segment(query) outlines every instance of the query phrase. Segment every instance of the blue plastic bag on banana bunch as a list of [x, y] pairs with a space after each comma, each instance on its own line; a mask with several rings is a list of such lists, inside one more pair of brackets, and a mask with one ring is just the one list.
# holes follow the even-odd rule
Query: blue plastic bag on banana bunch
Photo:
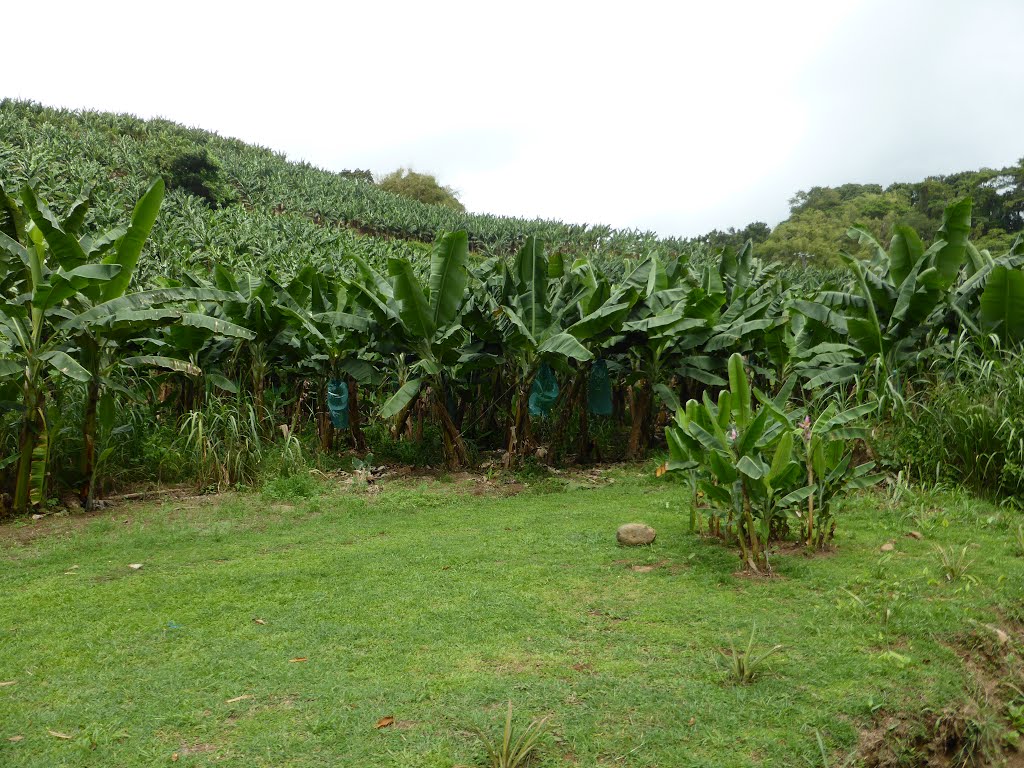
[[613, 410], [611, 386], [607, 365], [604, 359], [599, 359], [591, 366], [588, 385], [588, 404], [590, 413], [599, 416], [610, 416]]
[[327, 405], [330, 413], [332, 425], [337, 429], [347, 429], [349, 425], [349, 414], [348, 403], [349, 393], [347, 383], [337, 379], [333, 379], [328, 382]]
[[531, 416], [549, 416], [558, 398], [559, 390], [557, 379], [552, 369], [547, 363], [542, 363], [533, 381], [528, 403]]

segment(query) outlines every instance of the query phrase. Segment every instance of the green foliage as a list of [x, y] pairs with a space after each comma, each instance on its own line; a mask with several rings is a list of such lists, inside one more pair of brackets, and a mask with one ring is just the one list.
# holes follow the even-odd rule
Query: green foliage
[[[927, 178], [921, 182], [895, 183], [886, 188], [873, 184], [847, 184], [837, 187], [816, 187], [797, 193], [790, 201], [790, 216], [775, 228], [759, 250], [768, 258], [820, 264], [837, 263], [838, 255], [845, 247], [845, 234], [852, 227], [862, 228], [878, 241], [890, 240], [896, 233], [899, 224], [906, 225], [921, 238], [939, 229], [944, 210], [955, 201], [970, 195], [975, 202], [974, 221], [970, 233], [978, 248], [1000, 253], [1009, 248], [1016, 234], [1024, 230], [1024, 163], [1023, 159], [1015, 165], [999, 169], [983, 169]], [[856, 255], [863, 257], [871, 255], [863, 243]]]
[[450, 187], [440, 185], [433, 175], [419, 173], [410, 169], [400, 168], [378, 180], [378, 186], [382, 189], [393, 194], [429, 205], [436, 205], [449, 208], [461, 213], [466, 211], [464, 205], [458, 200], [457, 193]]
[[203, 200], [212, 208], [219, 208], [237, 201], [237, 195], [228, 183], [223, 179], [221, 166], [210, 154], [206, 147], [186, 147], [176, 151], [166, 150], [158, 160], [160, 170], [165, 179], [169, 190], [180, 190]]
[[879, 427], [874, 443], [881, 462], [889, 470], [903, 472], [918, 482], [940, 482], [960, 485], [980, 494], [1015, 499], [1024, 487], [1024, 450], [1019, 437], [1024, 434], [1024, 362], [1017, 352], [986, 353], [967, 340], [936, 356], [931, 366], [906, 383], [904, 392]]
[[210, 399], [202, 409], [188, 413], [183, 420], [182, 437], [185, 453], [194, 464], [193, 472], [200, 487], [211, 486], [221, 489], [254, 484], [266, 451], [260, 429], [260, 420], [253, 404], [246, 402]]
[[730, 682], [740, 685], [746, 685], [752, 683], [766, 660], [773, 655], [782, 650], [783, 646], [778, 644], [764, 650], [755, 650], [755, 643], [756, 625], [753, 624], [747, 646], [738, 651], [734, 642], [730, 639], [730, 652], [720, 651], [728, 666]]
[[486, 751], [486, 759], [490, 768], [527, 768], [535, 756], [541, 739], [547, 731], [547, 717], [534, 720], [523, 729], [521, 733], [515, 733], [512, 723], [513, 707], [509, 699], [504, 727], [500, 739], [493, 739], [479, 729], [474, 730]]
[[53, 109], [26, 102], [0, 99], [0, 181], [17, 190], [27, 179], [38, 178], [42, 189], [54, 200], [71, 203], [86, 184], [97, 181], [96, 196], [103, 204], [89, 213], [101, 227], [116, 224], [139, 195], [141, 180], [166, 172], [166, 162], [183, 153], [204, 153], [220, 167], [219, 176], [241, 204], [212, 209], [205, 199], [178, 189], [150, 243], [143, 277], [180, 276], [185, 270], [210, 270], [215, 262], [236, 270], [263, 272], [268, 266], [288, 275], [308, 265], [340, 265], [340, 254], [357, 253], [381, 270], [389, 255], [414, 256], [417, 250], [406, 241], [433, 242], [438, 232], [467, 230], [472, 251], [513, 255], [528, 235], [544, 238], [550, 246], [570, 255], [585, 255], [612, 269], [621, 269], [621, 259], [652, 250], [682, 257], [704, 248], [684, 239], [660, 238], [654, 233], [551, 221], [467, 214], [443, 205], [426, 204], [393, 194], [366, 182], [366, 172], [329, 172], [304, 163], [289, 162], [282, 154], [163, 120], [143, 120], [127, 115]]
[[[397, 197], [350, 174], [330, 174], [238, 142], [159, 121], [53, 110], [7, 100], [0, 105], [0, 177], [21, 196], [0, 195], [0, 248], [7, 277], [0, 284], [0, 389], [20, 410], [6, 418], [0, 479], [23, 507], [64, 482], [90, 500], [95, 478], [131, 480], [116, 439], [137, 413], [196, 437], [167, 452], [140, 439], [138, 454], [165, 464], [177, 452], [195, 454], [181, 463], [210, 484], [251, 483], [259, 464], [294, 473], [352, 448], [438, 465], [432, 441], [439, 435], [444, 464], [470, 465], [479, 451], [500, 450], [502, 464], [642, 456], [658, 443], [667, 416], [689, 401], [720, 418], [707, 393], [728, 385], [738, 393], [721, 429], [762, 430], [741, 452], [727, 444], [705, 476], [726, 513], [724, 536], [744, 532], [750, 561], [766, 569], [765, 544], [796, 529], [807, 545], [824, 546], [833, 535], [831, 500], [871, 478], [853, 459], [851, 441], [864, 439], [860, 418], [892, 418], [878, 434], [888, 466], [910, 470], [921, 458], [884, 451], [888, 435], [915, 431], [897, 451], [937, 449], [918, 407], [929, 393], [960, 388], [956, 378], [940, 374], [951, 338], [963, 338], [996, 368], [1008, 362], [1024, 338], [1021, 244], [995, 255], [969, 240], [1000, 205], [1015, 194], [1014, 174], [988, 178], [974, 202], [929, 189], [926, 213], [938, 226], [930, 248], [917, 235], [916, 198], [902, 223], [893, 218], [887, 247], [869, 225], [849, 227], [859, 255], [842, 256], [847, 272], [802, 274], [754, 256], [754, 245], [769, 235], [760, 223], [692, 243], [552, 222], [480, 217]], [[867, 217], [891, 214], [890, 191], [849, 185], [832, 194], [816, 189], [794, 202], [799, 214], [832, 213], [855, 203]], [[1024, 463], [1013, 451], [1018, 427], [1008, 398], [989, 411], [981, 425], [1004, 450], [981, 469], [998, 468], [1000, 493], [1011, 491]], [[146, 174], [172, 167], [222, 180], [243, 204], [211, 208], [173, 179], [166, 206], [161, 182], [145, 185]], [[224, 430], [225, 455], [210, 461], [195, 414], [222, 407], [226, 395], [253, 408]], [[531, 419], [527, 400], [542, 369], [558, 398], [545, 419]], [[608, 372], [601, 416], [587, 411], [592, 371]], [[348, 420], [331, 420], [326, 399], [343, 384], [349, 395]], [[81, 149], [61, 177], [52, 173], [71, 138]], [[968, 443], [938, 474], [971, 465]], [[83, 407], [80, 421], [63, 413], [67, 396]], [[756, 403], [747, 391], [781, 391], [786, 395]], [[1017, 224], [1009, 213], [998, 221], [1005, 233]], [[81, 425], [81, 440], [66, 437], [71, 422]]]
[[[751, 392], [742, 356], [735, 352], [729, 359], [729, 389], [720, 391], [717, 404], [706, 395], [701, 403], [691, 399], [676, 415], [676, 425], [667, 430], [670, 455], [667, 470], [696, 472], [697, 484], [711, 503], [726, 513], [724, 536], [737, 538], [743, 564], [755, 572], [770, 571], [767, 554], [770, 539], [790, 530], [790, 513], [800, 519], [802, 503], [807, 502], [807, 515], [800, 523], [806, 543], [824, 546], [835, 531], [831, 512], [833, 499], [848, 491], [877, 483], [880, 477], [869, 475], [873, 462], [857, 465], [853, 460], [852, 440], [864, 438], [866, 430], [853, 425], [869, 410], [862, 407], [843, 411], [830, 403], [815, 420], [789, 408], [787, 387], [773, 400], [759, 391]], [[752, 393], [760, 404], [752, 408]]]

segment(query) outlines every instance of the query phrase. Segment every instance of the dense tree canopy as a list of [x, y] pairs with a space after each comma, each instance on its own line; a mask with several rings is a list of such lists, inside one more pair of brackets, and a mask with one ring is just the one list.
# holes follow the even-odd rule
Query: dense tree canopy
[[424, 203], [444, 206], [463, 213], [466, 209], [458, 199], [456, 192], [450, 187], [441, 185], [433, 175], [420, 173], [404, 168], [399, 168], [381, 179], [377, 184], [383, 189], [398, 195]]
[[[923, 237], [939, 228], [944, 209], [953, 201], [969, 195], [974, 201], [972, 240], [978, 247], [995, 253], [1005, 251], [1024, 227], [1024, 158], [1015, 165], [1000, 169], [984, 169], [929, 177], [920, 182], [896, 183], [884, 188], [877, 184], [847, 184], [837, 187], [815, 187], [799, 192], [789, 201], [791, 215], [771, 232], [759, 249], [761, 256], [810, 263], [838, 263], [839, 251], [851, 249], [846, 231], [854, 225], [871, 232], [879, 241], [889, 241], [898, 222], [910, 226]], [[709, 244], [716, 245], [716, 231], [707, 236]], [[755, 233], [747, 233], [756, 242]]]

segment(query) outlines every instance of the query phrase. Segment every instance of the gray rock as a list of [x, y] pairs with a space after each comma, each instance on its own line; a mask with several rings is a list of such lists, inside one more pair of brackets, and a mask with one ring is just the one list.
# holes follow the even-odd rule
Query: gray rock
[[652, 527], [638, 523], [631, 523], [620, 526], [617, 531], [617, 540], [620, 545], [627, 546], [640, 546], [649, 545], [653, 543], [656, 537], [656, 531]]

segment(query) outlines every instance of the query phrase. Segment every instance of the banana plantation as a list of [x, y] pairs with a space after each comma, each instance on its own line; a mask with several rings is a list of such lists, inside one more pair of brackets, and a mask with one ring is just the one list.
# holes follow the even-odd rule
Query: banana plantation
[[862, 229], [849, 234], [872, 252], [869, 260], [847, 256], [848, 274], [822, 283], [792, 282], [746, 247], [705, 259], [637, 252], [611, 274], [598, 258], [570, 255], [529, 234], [513, 255], [475, 255], [466, 230], [440, 234], [420, 255], [394, 251], [372, 261], [357, 249], [341, 248], [332, 261], [285, 271], [235, 269], [212, 258], [208, 270], [193, 263], [162, 276], [144, 268], [145, 247], [160, 216], [166, 187], [159, 176], [150, 183], [123, 222], [102, 228], [92, 225], [97, 189], [88, 186], [62, 211], [48, 205], [36, 180], [0, 192], [2, 273], [3, 478], [10, 509], [20, 514], [62, 492], [76, 492], [87, 510], [112, 478], [144, 430], [157, 423], [183, 435], [196, 480], [222, 488], [252, 481], [265, 447], [277, 443], [288, 456], [374, 449], [365, 432], [416, 445], [429, 432], [439, 436], [445, 466], [470, 467], [491, 451], [506, 465], [643, 459], [653, 449], [670, 451], [663, 469], [686, 474], [720, 510], [708, 522], [719, 535], [740, 541], [744, 561], [754, 570], [768, 566], [760, 551], [770, 538], [789, 533], [791, 512], [801, 513], [802, 538], [823, 547], [835, 527], [827, 512], [832, 493], [876, 482], [871, 462], [854, 463], [849, 443], [867, 438], [866, 419], [883, 414], [908, 394], [908, 380], [932, 359], [1013, 349], [1024, 339], [1024, 250], [1019, 242], [1005, 255], [980, 251], [970, 244], [971, 201], [950, 205], [931, 246], [901, 226], [886, 249]]
[[[387, 193], [364, 171], [332, 173], [238, 141], [168, 122], [0, 100], [0, 520], [9, 596], [0, 625], [0, 720], [12, 723], [0, 747], [49, 764], [249, 764], [464, 765], [480, 757], [466, 735], [476, 733], [494, 765], [674, 765], [692, 749], [696, 765], [792, 764], [992, 765], [1024, 735], [1020, 558], [1024, 556], [1024, 240], [996, 253], [975, 245], [984, 205], [942, 197], [925, 236], [903, 222], [850, 227], [840, 269], [764, 260], [753, 243], [723, 248], [646, 232], [464, 213]], [[651, 537], [635, 546], [611, 535], [629, 515]], [[474, 723], [506, 711], [504, 740], [493, 741]], [[77, 515], [143, 497], [120, 514]], [[513, 744], [522, 746], [519, 762], [500, 762]], [[546, 713], [519, 730], [523, 710]]]
[[[794, 535], [820, 548], [832, 539], [831, 496], [879, 481], [878, 471], [902, 468], [877, 452], [873, 436], [895, 413], [914, 418], [917, 394], [959, 377], [967, 360], [984, 370], [1012, 369], [1024, 332], [1024, 244], [995, 255], [971, 245], [971, 199], [950, 204], [931, 245], [902, 225], [885, 246], [864, 229], [852, 228], [845, 271], [793, 271], [759, 259], [750, 245], [717, 253], [652, 235], [464, 214], [395, 197], [363, 181], [292, 164], [276, 154], [168, 123], [93, 113], [69, 113], [8, 101], [2, 104], [0, 371], [4, 405], [0, 470], [6, 508], [18, 514], [72, 493], [87, 509], [112, 489], [172, 476], [216, 489], [251, 484], [270, 455], [290, 466], [306, 461], [392, 449], [450, 467], [584, 464], [668, 455], [659, 472], [678, 474], [709, 504], [708, 530], [738, 543], [748, 568], [766, 569], [763, 547], [774, 538]], [[988, 484], [1012, 498], [1023, 480], [1011, 423], [989, 429], [1000, 444], [984, 455]], [[216, 200], [197, 197], [196, 182], [181, 182], [164, 158], [194, 144], [218, 154]], [[75, 151], [82, 160], [68, 168], [55, 161]]]

